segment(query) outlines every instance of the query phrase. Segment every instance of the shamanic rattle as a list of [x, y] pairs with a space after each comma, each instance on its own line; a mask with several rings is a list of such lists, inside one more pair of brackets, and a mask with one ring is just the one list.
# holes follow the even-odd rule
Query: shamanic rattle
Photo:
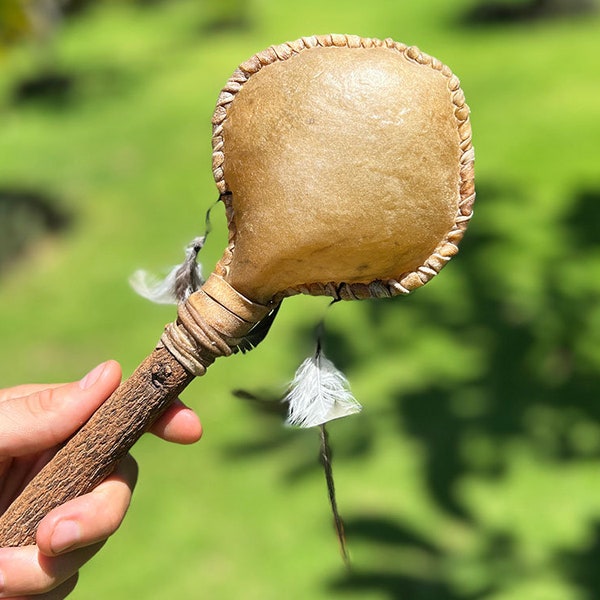
[[474, 198], [473, 153], [468, 109], [458, 78], [437, 59], [391, 39], [381, 40], [348, 35], [308, 37], [266, 49], [239, 66], [220, 93], [213, 119], [213, 173], [228, 220], [229, 240], [221, 260], [201, 288], [179, 304], [177, 322], [167, 325], [157, 347], [27, 486], [0, 519], [0, 547], [34, 543], [37, 524], [51, 509], [91, 490], [113, 470], [119, 460], [178, 395], [218, 357], [250, 349], [264, 337], [279, 305], [286, 296], [301, 293], [351, 300], [406, 294], [428, 282], [454, 256], [471, 216]]

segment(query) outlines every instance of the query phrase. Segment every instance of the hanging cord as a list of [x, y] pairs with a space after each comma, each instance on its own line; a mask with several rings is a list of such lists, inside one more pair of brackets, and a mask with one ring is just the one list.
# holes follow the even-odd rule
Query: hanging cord
[[[343, 520], [339, 512], [336, 495], [332, 464], [333, 454], [329, 441], [329, 434], [326, 428], [326, 423], [319, 424], [320, 444], [320, 461], [324, 471], [328, 494], [329, 501], [333, 517], [334, 526], [338, 540], [342, 558], [347, 569], [351, 569], [351, 563], [346, 540]], [[325, 333], [325, 314], [317, 326], [317, 343], [315, 352], [316, 356], [322, 353], [322, 343]], [[337, 298], [328, 304], [327, 311], [334, 304], [341, 300]]]
[[194, 238], [187, 247], [186, 256], [186, 260], [175, 270], [175, 278], [173, 291], [177, 303], [182, 303], [194, 292], [198, 290], [204, 282], [201, 265], [197, 260], [198, 254], [205, 244], [208, 236], [212, 230], [212, 225], [210, 217], [210, 213], [219, 200], [217, 200], [207, 210], [205, 216], [205, 224], [204, 233], [202, 236]]
[[[315, 328], [316, 343], [314, 353], [304, 361], [297, 371], [286, 396], [279, 401], [243, 390], [233, 392], [236, 397], [253, 402], [259, 409], [280, 415], [282, 403], [287, 405], [288, 418], [286, 424], [303, 428], [318, 427], [320, 439], [319, 458], [324, 470], [329, 501], [333, 517], [334, 526], [343, 560], [347, 568], [351, 567], [344, 530], [343, 521], [338, 510], [332, 465], [332, 451], [325, 422], [359, 412], [361, 407], [349, 392], [347, 379], [323, 354], [323, 340], [325, 333], [325, 314]], [[326, 310], [340, 300], [339, 298], [331, 301]], [[271, 315], [267, 315], [262, 321], [267, 322]], [[252, 330], [246, 339], [252, 338]], [[243, 344], [237, 345], [243, 352]], [[263, 326], [260, 322], [258, 329]]]
[[324, 471], [327, 487], [329, 500], [333, 516], [334, 525], [339, 544], [342, 557], [347, 568], [351, 568], [350, 556], [348, 552], [344, 528], [344, 524], [338, 509], [336, 495], [332, 466], [332, 451], [329, 442], [329, 435], [325, 424], [319, 425], [320, 439], [320, 458]]

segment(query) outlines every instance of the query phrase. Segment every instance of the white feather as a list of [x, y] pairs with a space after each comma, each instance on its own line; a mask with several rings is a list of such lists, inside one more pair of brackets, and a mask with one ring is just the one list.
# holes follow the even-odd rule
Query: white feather
[[350, 391], [348, 381], [342, 372], [338, 370], [332, 362], [324, 356], [322, 352], [318, 352], [313, 356], [307, 359], [300, 365], [291, 384], [291, 388], [284, 400], [289, 403], [289, 410], [287, 424], [299, 426], [305, 428], [316, 426], [332, 420], [359, 412], [362, 408]]
[[178, 272], [182, 265], [175, 265], [162, 280], [145, 270], [138, 270], [133, 273], [129, 279], [130, 285], [137, 294], [146, 299], [158, 304], [178, 304], [179, 301], [175, 292], [175, 284]]
[[133, 273], [129, 280], [131, 286], [137, 294], [155, 303], [162, 304], [177, 304], [186, 300], [188, 296], [201, 286], [203, 282], [202, 266], [197, 261], [197, 256], [205, 241], [206, 236], [194, 238], [186, 248], [186, 258], [181, 264], [175, 265], [162, 280], [144, 270], [138, 270]]

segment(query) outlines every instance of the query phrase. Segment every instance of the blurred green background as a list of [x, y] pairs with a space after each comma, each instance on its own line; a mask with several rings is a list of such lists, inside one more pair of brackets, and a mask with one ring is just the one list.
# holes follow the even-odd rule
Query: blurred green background
[[[158, 271], [180, 261], [185, 243], [202, 232], [205, 211], [217, 197], [211, 174], [211, 116], [219, 90], [236, 66], [264, 47], [314, 33], [338, 32], [393, 39], [417, 46], [445, 62], [458, 74], [472, 111], [478, 196], [474, 218], [458, 257], [426, 287], [403, 299], [338, 304], [328, 311], [326, 352], [347, 374], [364, 413], [330, 425], [336, 483], [354, 568], [348, 575], [339, 556], [318, 459], [317, 433], [283, 428], [280, 417], [231, 396], [237, 387], [277, 398], [314, 343], [313, 329], [326, 310], [327, 299], [297, 297], [287, 300], [267, 340], [252, 353], [219, 361], [183, 395], [202, 417], [206, 435], [196, 447], [176, 447], [147, 436], [133, 449], [142, 473], [126, 523], [82, 573], [73, 599], [223, 599], [582, 600], [600, 598], [600, 233], [600, 19], [591, 1], [308, 0], [295, 4], [272, 0], [71, 2], [61, 16], [26, 12], [18, 0], [0, 0], [0, 385], [77, 379], [99, 361], [116, 357], [128, 374], [151, 349], [175, 309], [148, 304], [128, 288], [127, 277], [139, 267]], [[221, 206], [213, 211], [214, 231], [201, 258], [208, 273], [225, 247], [226, 233]]]

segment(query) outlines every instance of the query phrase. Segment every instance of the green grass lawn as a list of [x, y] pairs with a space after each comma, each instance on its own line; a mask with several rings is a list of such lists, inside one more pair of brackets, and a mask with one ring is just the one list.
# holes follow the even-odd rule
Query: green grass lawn
[[[24, 46], [4, 56], [0, 65], [0, 185], [40, 189], [54, 196], [74, 222], [66, 234], [44, 238], [0, 276], [0, 385], [76, 379], [99, 361], [116, 357], [128, 374], [151, 349], [175, 310], [143, 302], [128, 288], [127, 277], [138, 267], [160, 270], [181, 260], [183, 246], [202, 230], [205, 211], [217, 197], [211, 174], [211, 118], [218, 91], [238, 64], [266, 46], [315, 33], [340, 32], [395, 39], [414, 45], [446, 62], [459, 76], [472, 111], [478, 192], [475, 216], [459, 256], [430, 284], [409, 297], [387, 301], [339, 304], [328, 311], [326, 351], [345, 371], [364, 409], [362, 414], [331, 425], [336, 483], [354, 568], [348, 575], [339, 556], [318, 461], [316, 432], [285, 429], [278, 417], [257, 411], [231, 395], [235, 387], [278, 395], [311, 348], [311, 332], [329, 303], [323, 297], [287, 299], [267, 340], [252, 353], [219, 361], [183, 395], [202, 417], [206, 436], [197, 446], [181, 448], [147, 437], [133, 449], [142, 470], [133, 503], [123, 527], [83, 571], [73, 599], [220, 599], [585, 600], [597, 599], [600, 552], [600, 239], [600, 122], [599, 17], [475, 28], [460, 21], [471, 2], [309, 1], [292, 5], [271, 0], [219, 3], [178, 0], [141, 6], [109, 1], [63, 25], [54, 47], [56, 65], [75, 76], [74, 92], [66, 106], [10, 103], [13, 83], [36, 70], [35, 52]], [[227, 240], [223, 213], [213, 209], [214, 232], [202, 254], [206, 273], [218, 259]]]

